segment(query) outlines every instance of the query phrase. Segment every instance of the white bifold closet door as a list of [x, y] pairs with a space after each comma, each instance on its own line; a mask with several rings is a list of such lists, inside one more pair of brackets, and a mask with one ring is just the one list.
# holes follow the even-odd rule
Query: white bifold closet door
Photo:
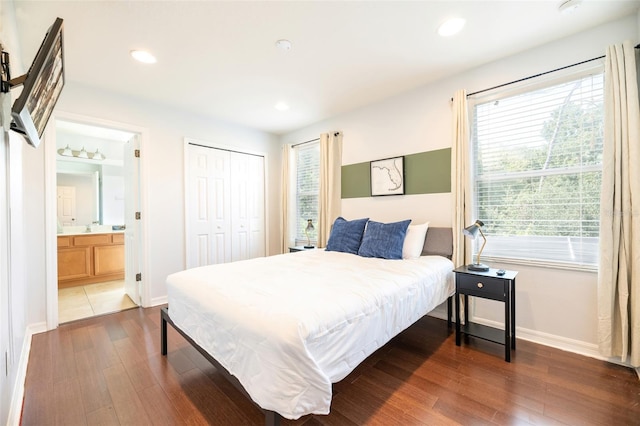
[[189, 144], [187, 151], [188, 160], [186, 197], [187, 215], [187, 268], [247, 259], [265, 255], [265, 200], [264, 157], [260, 156]]

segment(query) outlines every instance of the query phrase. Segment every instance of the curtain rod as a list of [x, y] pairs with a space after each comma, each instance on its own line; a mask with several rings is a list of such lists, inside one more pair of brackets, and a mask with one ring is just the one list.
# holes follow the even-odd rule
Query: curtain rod
[[296, 144], [292, 144], [291, 147], [293, 147], [309, 143], [317, 141], [321, 140], [319, 139], [321, 138], [316, 138], [314, 139], [302, 142]]
[[[605, 58], [605, 55], [593, 58], [569, 65], [527, 77], [502, 84], [485, 89], [470, 93], [466, 95], [467, 97], [482, 93], [499, 88], [531, 79], [562, 70]], [[636, 49], [640, 48], [640, 43], [634, 47]]]
[[[314, 139], [302, 142], [296, 144], [292, 144], [291, 147], [295, 147], [301, 145], [317, 141], [321, 140], [319, 139], [321, 138], [316, 138]], [[334, 132], [334, 136], [337, 136], [341, 133], [339, 132]]]

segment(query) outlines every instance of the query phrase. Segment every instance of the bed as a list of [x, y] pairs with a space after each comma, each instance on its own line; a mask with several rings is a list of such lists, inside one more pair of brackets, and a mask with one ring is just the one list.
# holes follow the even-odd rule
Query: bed
[[450, 257], [452, 249], [451, 228], [429, 228], [418, 258], [394, 260], [360, 256], [356, 254], [318, 249], [190, 269], [167, 276], [168, 307], [161, 311], [161, 341], [163, 355], [167, 354], [167, 324], [171, 325], [210, 361], [239, 389], [264, 411], [266, 424], [278, 424], [281, 417], [295, 419], [308, 414], [329, 414], [333, 384], [345, 377], [368, 356], [443, 302], [447, 301], [449, 322], [451, 317], [451, 300], [455, 291]]

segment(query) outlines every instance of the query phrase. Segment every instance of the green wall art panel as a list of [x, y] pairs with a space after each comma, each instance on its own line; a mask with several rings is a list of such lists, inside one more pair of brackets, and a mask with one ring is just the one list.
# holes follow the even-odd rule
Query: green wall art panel
[[341, 166], [341, 198], [353, 198], [370, 197], [370, 162], [360, 163], [349, 165]]
[[[446, 193], [451, 192], [451, 148], [412, 154], [404, 156], [404, 163], [405, 195], [437, 193]], [[370, 162], [353, 164], [341, 166], [342, 198], [359, 198], [371, 196], [370, 167]]]

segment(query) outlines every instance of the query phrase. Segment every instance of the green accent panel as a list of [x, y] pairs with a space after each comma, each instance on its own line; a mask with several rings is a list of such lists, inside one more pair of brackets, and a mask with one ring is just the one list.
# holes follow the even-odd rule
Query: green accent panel
[[[451, 192], [451, 148], [437, 150], [414, 154], [406, 155], [404, 159], [405, 195], [436, 193], [446, 193]], [[370, 197], [370, 162], [369, 162], [341, 166], [342, 193], [341, 198], [355, 198]]]
[[414, 154], [405, 156], [404, 166], [405, 172], [405, 194], [415, 194], [446, 193], [451, 192], [451, 148], [444, 149]]
[[370, 197], [370, 162], [341, 166], [341, 198], [353, 198]]

